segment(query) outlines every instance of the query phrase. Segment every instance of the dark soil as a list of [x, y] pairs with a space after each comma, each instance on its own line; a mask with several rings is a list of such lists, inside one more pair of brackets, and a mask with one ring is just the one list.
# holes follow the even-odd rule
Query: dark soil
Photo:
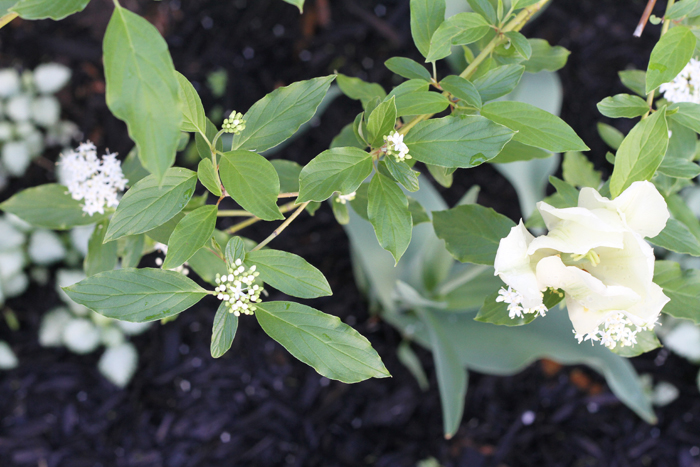
[[[325, 205], [313, 217], [301, 216], [273, 245], [300, 254], [326, 274], [336, 295], [313, 301], [314, 306], [339, 317], [371, 340], [394, 378], [349, 385], [330, 381], [296, 360], [263, 333], [254, 320], [242, 319], [232, 350], [216, 361], [208, 353], [215, 302], [206, 300], [167, 325], [157, 325], [133, 340], [141, 353], [138, 372], [126, 390], [116, 389], [96, 371], [97, 353], [86, 357], [38, 346], [37, 331], [42, 314], [59, 302], [53, 288], [34, 285], [26, 295], [7, 303], [20, 317], [21, 329], [14, 333], [0, 324], [0, 338], [8, 340], [22, 362], [19, 368], [0, 375], [0, 466], [103, 466], [411, 466], [432, 456], [445, 466], [700, 466], [700, 398], [695, 382], [697, 368], [663, 350], [632, 360], [639, 371], [678, 386], [682, 397], [658, 411], [659, 425], [649, 426], [616, 400], [601, 377], [584, 368], [565, 368], [543, 361], [510, 378], [471, 373], [464, 420], [453, 440], [443, 440], [440, 405], [430, 353], [416, 349], [431, 378], [431, 389], [423, 393], [394, 355], [400, 337], [389, 325], [372, 319], [353, 281], [346, 237]], [[243, 110], [277, 86], [337, 71], [392, 86], [392, 75], [381, 64], [395, 54], [418, 58], [410, 37], [407, 0], [387, 0], [380, 4], [367, 0], [310, 1], [304, 16], [279, 0], [173, 0], [155, 1], [122, 2], [155, 23], [166, 37], [176, 65], [201, 91], [206, 107]], [[525, 32], [571, 49], [569, 65], [560, 73], [566, 91], [562, 116], [592, 148], [591, 156], [603, 170], [605, 148], [594, 127], [600, 117], [594, 105], [603, 97], [623, 91], [616, 72], [628, 65], [643, 69], [660, 28], [650, 25], [641, 41], [631, 36], [645, 3], [641, 1], [557, 1]], [[58, 60], [75, 70], [71, 87], [60, 94], [67, 118], [77, 122], [91, 141], [124, 154], [131, 148], [124, 125], [110, 116], [105, 104], [100, 41], [111, 11], [110, 0], [93, 0], [87, 10], [64, 21], [14, 22], [0, 32], [0, 66], [17, 65], [32, 68], [43, 61]], [[329, 145], [330, 139], [361, 110], [358, 103], [342, 97], [318, 120], [319, 125], [275, 156], [305, 163]], [[481, 202], [517, 218], [512, 187], [487, 166], [461, 173], [445, 197], [452, 203], [474, 182], [482, 186]], [[226, 95], [216, 102], [205, 84], [208, 72], [226, 69], [230, 77]], [[37, 165], [1, 195], [52, 180], [47, 168]], [[245, 234], [259, 241], [272, 231], [270, 225], [252, 227]], [[522, 414], [533, 411], [534, 422]]]

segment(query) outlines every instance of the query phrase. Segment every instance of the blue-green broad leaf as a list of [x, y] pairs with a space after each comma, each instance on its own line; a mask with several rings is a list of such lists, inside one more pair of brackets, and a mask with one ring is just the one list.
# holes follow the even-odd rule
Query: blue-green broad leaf
[[685, 319], [690, 320], [696, 324], [700, 325], [700, 311], [697, 306], [698, 300], [700, 300], [700, 270], [693, 269], [682, 271], [678, 263], [671, 261], [656, 261], [655, 267], [654, 282], [662, 287], [664, 294], [670, 298], [670, 302], [665, 305], [663, 312], [676, 318]]
[[482, 104], [481, 96], [476, 88], [471, 82], [466, 79], [456, 75], [449, 75], [440, 82], [441, 88], [448, 92], [454, 97], [465, 102], [469, 106], [479, 109], [481, 108]]
[[179, 94], [183, 109], [183, 119], [180, 130], [190, 132], [198, 132], [203, 135], [207, 135], [207, 118], [200, 98], [197, 92], [190, 82], [180, 73], [176, 71], [176, 75], [179, 85]]
[[446, 57], [450, 55], [452, 46], [470, 44], [477, 41], [487, 34], [491, 29], [491, 27], [482, 16], [476, 13], [466, 12], [464, 13], [459, 13], [442, 22], [430, 39], [430, 45], [428, 53], [426, 57], [426, 62], [432, 62]]
[[646, 93], [653, 91], [661, 85], [674, 79], [682, 70], [690, 60], [696, 47], [696, 37], [690, 29], [684, 26], [676, 26], [668, 31], [666, 34], [662, 35], [652, 51], [649, 62], [646, 75]]
[[123, 8], [117, 4], [106, 31], [103, 44], [106, 85], [106, 103], [116, 117], [126, 122], [131, 137], [136, 143], [140, 160], [145, 168], [161, 183], [167, 170], [173, 164], [180, 136], [182, 113], [179, 98], [180, 88], [166, 42], [155, 27], [145, 19]]
[[531, 73], [537, 73], [541, 71], [556, 71], [562, 68], [566, 65], [570, 51], [560, 46], [551, 46], [545, 39], [528, 39], [532, 52], [529, 60], [523, 63], [526, 72]]
[[409, 341], [403, 340], [397, 348], [396, 356], [399, 361], [409, 370], [416, 380], [419, 386], [422, 391], [427, 391], [430, 386], [427, 376], [420, 360], [416, 353], [412, 349]]
[[198, 165], [197, 176], [204, 187], [216, 196], [222, 196], [221, 183], [217, 170], [215, 169], [211, 159], [202, 159]]
[[389, 135], [393, 131], [395, 127], [397, 116], [397, 108], [395, 104], [395, 98], [393, 97], [381, 103], [372, 111], [367, 120], [367, 127], [370, 137], [370, 145], [374, 148], [380, 148], [384, 143], [384, 137]]
[[370, 154], [358, 148], [345, 147], [327, 150], [321, 153], [302, 169], [299, 180], [300, 188], [298, 202], [315, 201], [323, 201], [327, 199], [336, 191], [343, 195], [349, 194], [357, 190], [363, 180], [369, 176], [372, 170], [372, 162]]
[[285, 2], [292, 5], [297, 7], [298, 8], [300, 13], [303, 13], [304, 1], [306, 0], [282, 0]]
[[498, 20], [497, 13], [492, 4], [489, 0], [467, 0], [469, 4], [473, 11], [479, 14], [485, 18], [489, 24], [495, 25]]
[[234, 200], [246, 210], [264, 220], [270, 221], [284, 218], [277, 205], [277, 199], [280, 187], [278, 175], [273, 165], [261, 155], [253, 152], [241, 150], [225, 152], [221, 158], [219, 167], [221, 180], [226, 191]]
[[429, 52], [431, 39], [438, 28], [442, 24], [445, 19], [445, 11], [446, 9], [445, 0], [410, 0], [410, 24], [412, 37], [415, 44], [421, 54], [426, 58]]
[[379, 356], [366, 339], [351, 327], [341, 322], [339, 318], [321, 312], [308, 306], [291, 302], [263, 302], [258, 305], [255, 316], [265, 332], [289, 351], [294, 357], [311, 366], [322, 376], [347, 383], [354, 383], [374, 377], [381, 378], [390, 376]]
[[446, 242], [446, 248], [455, 258], [462, 262], [466, 262], [489, 265], [493, 265], [500, 240], [508, 235], [511, 229], [515, 224], [508, 218], [491, 209], [475, 204], [458, 206], [449, 210], [433, 212], [433, 223], [436, 235]]
[[143, 255], [146, 238], [144, 233], [137, 235], [124, 237], [118, 241], [118, 254], [121, 259], [121, 268], [134, 268], [138, 266]]
[[210, 351], [213, 358], [219, 358], [225, 354], [230, 348], [235, 337], [238, 326], [238, 317], [229, 312], [223, 301], [218, 308], [214, 318], [211, 340]]
[[391, 71], [398, 75], [408, 79], [418, 79], [430, 82], [432, 78], [429, 71], [422, 65], [409, 58], [403, 57], [393, 57], [385, 61], [385, 66]]
[[205, 205], [194, 210], [186, 214], [185, 216], [177, 225], [169, 238], [168, 247], [168, 252], [163, 264], [163, 269], [173, 269], [178, 267], [188, 260], [202, 247], [209, 241], [214, 230], [216, 222], [218, 208], [214, 205]]
[[686, 225], [679, 221], [671, 218], [667, 222], [665, 228], [655, 237], [648, 239], [651, 244], [679, 253], [688, 254], [694, 256], [700, 256], [700, 241], [693, 234]]
[[481, 164], [495, 157], [513, 136], [514, 132], [506, 127], [479, 116], [468, 116], [466, 117], [447, 117], [420, 122], [405, 136], [404, 141], [409, 148], [411, 156], [418, 161], [442, 167], [451, 167], [470, 168]]
[[160, 184], [154, 175], [150, 175], [137, 183], [124, 195], [111, 221], [104, 241], [114, 240], [127, 235], [134, 235], [147, 232], [165, 223], [171, 219], [178, 213], [183, 210], [192, 197], [197, 181], [196, 173], [184, 168], [169, 168]]
[[441, 112], [446, 109], [451, 104], [445, 95], [435, 92], [416, 92], [402, 95], [396, 98], [396, 102], [397, 116], [401, 117], [411, 115], [432, 114]]
[[346, 76], [342, 74], [337, 74], [337, 83], [342, 92], [348, 97], [354, 100], [360, 100], [364, 109], [366, 108], [369, 102], [375, 98], [383, 99], [386, 95], [386, 93], [382, 87], [382, 86], [377, 83], [369, 83], [359, 78]]
[[373, 226], [379, 243], [385, 250], [389, 251], [397, 262], [406, 250], [410, 241], [412, 233], [412, 217], [408, 207], [407, 197], [394, 181], [379, 173], [375, 173], [369, 185], [367, 215]]
[[46, 184], [40, 186], [26, 189], [15, 194], [0, 205], [0, 209], [17, 216], [35, 227], [45, 228], [57, 230], [65, 230], [73, 227], [100, 222], [108, 216], [111, 211], [101, 214], [87, 215], [82, 209], [81, 202], [73, 199], [65, 186], [57, 184]]
[[481, 114], [488, 119], [505, 126], [518, 132], [514, 135], [514, 140], [524, 144], [548, 150], [553, 152], [576, 151], [585, 151], [589, 149], [583, 141], [579, 138], [571, 127], [558, 117], [552, 114], [527, 103], [510, 101], [501, 101], [487, 104], [482, 107]]
[[635, 126], [624, 139], [616, 154], [614, 169], [610, 181], [610, 192], [614, 199], [635, 181], [648, 180], [652, 177], [662, 161], [667, 149], [669, 141], [668, 130], [665, 115], [665, 109], [661, 109], [649, 117], [640, 121]]
[[132, 322], [146, 322], [158, 320], [173, 316], [191, 307], [209, 293], [181, 273], [160, 269], [135, 269], [131, 268], [103, 272], [87, 278], [69, 287], [62, 288], [71, 299], [107, 317]]
[[475, 79], [473, 83], [480, 95], [483, 102], [489, 101], [505, 95], [514, 90], [520, 81], [525, 70], [525, 67], [521, 65], [505, 65], [491, 69], [481, 76]]
[[278, 145], [293, 135], [302, 124], [310, 120], [326, 94], [331, 83], [335, 79], [335, 75], [330, 75], [309, 80], [296, 82], [290, 85], [276, 89], [254, 104], [244, 116], [246, 127], [240, 134], [233, 137], [231, 150], [246, 150], [261, 152]]
[[645, 114], [650, 110], [646, 101], [640, 97], [627, 94], [618, 94], [618, 95], [607, 97], [598, 103], [597, 107], [601, 114], [610, 118], [634, 118]]
[[[68, 16], [81, 11], [86, 7], [90, 0], [18, 0], [14, 0], [14, 5], [10, 10], [16, 12], [22, 19], [32, 20], [47, 19], [60, 20]], [[3, 13], [1, 9], [0, 13]]]
[[114, 269], [117, 263], [117, 241], [102, 243], [110, 220], [105, 220], [97, 224], [88, 242], [88, 250], [84, 262], [84, 270], [87, 277], [92, 276], [98, 273]]
[[283, 251], [267, 249], [248, 252], [245, 257], [246, 263], [255, 265], [260, 274], [261, 280], [282, 292], [298, 298], [314, 298], [332, 295], [331, 289], [323, 274], [316, 268], [299, 256]]

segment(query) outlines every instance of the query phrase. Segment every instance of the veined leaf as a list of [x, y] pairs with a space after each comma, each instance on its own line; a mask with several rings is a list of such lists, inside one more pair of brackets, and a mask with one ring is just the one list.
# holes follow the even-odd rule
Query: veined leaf
[[510, 31], [505, 33], [505, 36], [510, 40], [510, 44], [521, 57], [525, 60], [530, 60], [532, 53], [532, 48], [526, 37], [520, 33], [516, 31]]
[[618, 95], [607, 97], [598, 103], [597, 107], [602, 115], [612, 118], [634, 118], [643, 115], [650, 110], [646, 101], [640, 97], [627, 94], [618, 94]]
[[280, 182], [280, 193], [294, 193], [299, 191], [299, 179], [302, 168], [302, 166], [295, 162], [281, 159], [269, 160], [277, 172]]
[[117, 260], [117, 241], [102, 243], [110, 220], [105, 220], [97, 224], [88, 242], [88, 251], [84, 261], [84, 266], [85, 274], [89, 277], [101, 272], [112, 270], [116, 266]]
[[530, 58], [524, 63], [526, 72], [531, 73], [537, 73], [544, 70], [551, 71], [556, 71], [562, 68], [566, 65], [570, 51], [560, 46], [556, 46], [552, 47], [545, 39], [528, 39], [532, 52]]
[[216, 196], [222, 196], [221, 183], [218, 173], [214, 167], [211, 159], [202, 159], [198, 165], [197, 176], [204, 187]]
[[397, 116], [401, 117], [409, 115], [416, 115], [438, 113], [446, 109], [450, 104], [449, 100], [441, 94], [436, 92], [413, 92], [413, 93], [402, 95], [396, 98], [396, 102]]
[[690, 29], [684, 26], [676, 26], [663, 35], [659, 40], [652, 51], [646, 75], [646, 93], [653, 91], [662, 84], [673, 80], [682, 70], [689, 61], [696, 47], [696, 37]]
[[230, 239], [226, 245], [225, 249], [225, 253], [226, 263], [230, 265], [234, 265], [237, 260], [245, 261], [246, 253], [246, 248], [245, 243], [241, 237], [235, 236]]
[[464, 101], [468, 105], [480, 109], [482, 105], [481, 97], [475, 86], [469, 81], [457, 75], [449, 75], [440, 82], [441, 87], [456, 98]]
[[200, 98], [197, 92], [190, 82], [180, 72], [175, 72], [179, 85], [179, 92], [180, 100], [183, 105], [183, 119], [181, 127], [181, 131], [194, 132], [198, 132], [204, 135], [207, 135], [207, 118]]
[[370, 154], [360, 149], [347, 147], [330, 149], [321, 153], [302, 169], [299, 180], [300, 187], [299, 202], [314, 201], [323, 201], [327, 199], [336, 191], [343, 195], [350, 194], [358, 188], [364, 179], [368, 177], [372, 170], [372, 163]]
[[525, 70], [522, 65], [504, 65], [492, 69], [488, 71], [483, 75], [475, 79], [473, 83], [480, 95], [483, 102], [489, 101], [505, 95], [513, 91], [520, 81]]
[[331, 289], [324, 275], [316, 268], [299, 256], [283, 251], [266, 249], [248, 252], [245, 256], [246, 263], [255, 265], [260, 274], [262, 281], [291, 296], [302, 298], [314, 298], [332, 295]]
[[72, 300], [110, 318], [133, 322], [146, 322], [158, 320], [175, 315], [189, 308], [209, 293], [181, 273], [160, 269], [143, 268], [145, 269], [122, 269], [103, 272], [87, 278], [71, 286], [62, 288]]
[[173, 269], [178, 267], [188, 260], [202, 247], [209, 241], [214, 230], [216, 222], [218, 209], [216, 205], [205, 205], [190, 212], [179, 222], [170, 236], [168, 243], [168, 252], [163, 263], [163, 269]]
[[15, 0], [11, 10], [15, 12], [23, 19], [32, 20], [47, 19], [60, 20], [70, 15], [81, 11], [86, 7], [90, 0], [62, 0], [58, 1], [54, 0]]
[[367, 128], [370, 135], [370, 145], [374, 148], [380, 148], [384, 142], [384, 136], [388, 136], [395, 128], [397, 116], [397, 108], [395, 104], [395, 98], [393, 97], [379, 104], [369, 115], [367, 122]]
[[412, 218], [409, 210], [407, 197], [394, 181], [379, 173], [375, 173], [369, 185], [367, 215], [373, 226], [378, 240], [381, 246], [391, 253], [397, 263], [409, 245], [412, 233]]
[[116, 117], [126, 122], [131, 137], [137, 144], [139, 157], [144, 167], [151, 172], [159, 183], [163, 181], [167, 169], [173, 165], [179, 140], [182, 117], [179, 99], [180, 86], [175, 74], [175, 69], [165, 41], [155, 27], [145, 19], [123, 8], [117, 4], [106, 31], [103, 46], [107, 105]]
[[380, 84], [365, 82], [359, 78], [351, 77], [341, 74], [337, 74], [337, 83], [342, 92], [348, 97], [354, 100], [360, 100], [364, 109], [366, 108], [369, 101], [376, 97], [376, 98], [383, 99], [386, 95], [386, 93]]
[[147, 232], [163, 224], [172, 218], [185, 207], [192, 197], [196, 184], [196, 174], [188, 169], [180, 168], [169, 168], [160, 184], [154, 175], [150, 175], [137, 183], [124, 195], [111, 221], [104, 241], [114, 240], [127, 235], [134, 235]]
[[223, 301], [217, 310], [213, 324], [210, 349], [211, 354], [213, 358], [219, 358], [225, 354], [230, 348], [234, 339], [238, 326], [238, 317], [228, 311], [228, 308]]
[[445, 11], [446, 9], [445, 0], [410, 0], [410, 21], [411, 33], [415, 44], [421, 54], [426, 58], [429, 52], [431, 39], [438, 28], [445, 19]]
[[700, 313], [698, 310], [697, 303], [700, 296], [700, 270], [690, 269], [692, 270], [681, 271], [680, 265], [676, 262], [670, 261], [656, 261], [655, 265], [654, 282], [662, 287], [664, 294], [670, 298], [670, 302], [665, 305], [663, 312], [676, 318], [692, 320], [695, 324], [700, 324]]
[[497, 156], [489, 161], [491, 163], [506, 163], [520, 161], [526, 161], [534, 159], [544, 159], [552, 156], [552, 152], [526, 145], [514, 140], [510, 140], [503, 148]]
[[480, 14], [469, 12], [455, 14], [441, 23], [430, 39], [430, 45], [428, 53], [426, 57], [426, 62], [432, 62], [446, 57], [450, 55], [452, 46], [457, 45], [466, 45], [477, 41], [487, 34], [492, 28]]
[[420, 79], [430, 83], [431, 80], [431, 76], [429, 71], [422, 65], [408, 58], [402, 57], [393, 57], [385, 61], [385, 66], [391, 71], [398, 75], [408, 79]]
[[307, 306], [291, 302], [263, 302], [257, 306], [255, 316], [265, 332], [289, 351], [294, 357], [311, 366], [322, 376], [347, 383], [354, 383], [373, 377], [381, 378], [390, 376], [379, 356], [366, 338], [334, 316], [328, 315]]
[[677, 112], [668, 115], [669, 119], [677, 123], [698, 133], [700, 133], [700, 105], [694, 103], [684, 102], [682, 103], [675, 103], [669, 106], [669, 110], [677, 110]]
[[652, 244], [674, 252], [688, 254], [694, 256], [700, 256], [700, 242], [683, 223], [675, 219], [668, 219], [666, 226], [656, 237], [648, 239]]

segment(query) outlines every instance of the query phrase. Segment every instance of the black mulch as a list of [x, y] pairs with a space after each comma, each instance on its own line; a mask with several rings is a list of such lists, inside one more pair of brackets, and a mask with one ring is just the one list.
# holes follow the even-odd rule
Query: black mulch
[[[697, 368], [663, 350], [633, 360], [638, 370], [678, 386], [682, 398], [659, 410], [659, 425], [647, 425], [615, 399], [600, 376], [584, 368], [565, 368], [543, 361], [510, 378], [471, 374], [463, 424], [452, 441], [443, 440], [439, 399], [430, 353], [416, 349], [431, 378], [431, 389], [423, 393], [394, 355], [400, 337], [389, 325], [372, 320], [353, 282], [346, 237], [325, 205], [314, 217], [302, 216], [273, 245], [302, 255], [326, 274], [336, 295], [313, 301], [313, 306], [340, 317], [370, 339], [394, 377], [349, 385], [328, 381], [294, 359], [261, 331], [254, 319], [243, 319], [231, 351], [218, 361], [209, 356], [210, 329], [216, 304], [208, 299], [165, 326], [156, 326], [134, 340], [142, 356], [137, 374], [125, 391], [111, 386], [96, 371], [98, 355], [76, 356], [64, 350], [43, 349], [36, 342], [41, 315], [59, 302], [54, 290], [33, 284], [31, 291], [7, 304], [20, 316], [21, 330], [13, 333], [0, 324], [0, 338], [8, 340], [22, 362], [18, 369], [0, 375], [0, 466], [274, 466], [411, 466], [432, 455], [444, 466], [700, 466], [700, 396], [694, 382]], [[309, 0], [305, 16], [278, 0], [165, 0], [161, 2], [124, 0], [123, 4], [146, 16], [164, 32], [177, 67], [199, 87], [207, 107], [243, 110], [278, 85], [339, 71], [392, 86], [392, 76], [381, 64], [392, 55], [418, 57], [409, 36], [408, 0], [386, 0], [382, 4], [368, 0]], [[603, 97], [623, 91], [615, 73], [623, 66], [644, 68], [659, 29], [651, 25], [641, 40], [631, 36], [645, 1], [557, 1], [525, 32], [571, 49], [569, 64], [560, 74], [567, 94], [562, 116], [586, 141], [599, 168], [607, 170], [602, 156], [607, 150], [594, 129], [600, 117], [594, 105]], [[60, 23], [15, 21], [0, 32], [0, 64], [30, 67], [55, 59], [75, 70], [71, 86], [60, 94], [66, 116], [80, 125], [88, 139], [124, 154], [131, 148], [123, 124], [110, 116], [105, 105], [100, 41], [111, 11], [110, 0], [93, 0], [86, 11]], [[312, 130], [276, 155], [305, 163], [329, 145], [330, 138], [360, 110], [359, 105], [341, 96]], [[452, 203], [474, 182], [482, 186], [480, 201], [514, 217], [514, 191], [494, 170], [487, 166], [462, 173], [452, 189], [442, 191]], [[230, 79], [225, 97], [216, 103], [204, 84], [209, 71], [227, 69]], [[25, 180], [15, 180], [3, 195], [53, 179], [44, 166], [34, 165]], [[246, 234], [259, 241], [272, 230], [268, 225], [251, 228]]]

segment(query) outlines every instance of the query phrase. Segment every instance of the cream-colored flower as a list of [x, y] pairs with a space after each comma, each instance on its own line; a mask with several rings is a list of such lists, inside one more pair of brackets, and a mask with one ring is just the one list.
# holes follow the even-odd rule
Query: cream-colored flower
[[580, 193], [577, 207], [558, 209], [540, 201], [538, 208], [549, 231], [547, 235], [535, 238], [520, 224], [512, 228], [510, 234], [500, 242], [495, 262], [495, 272], [509, 286], [523, 297], [523, 307], [533, 308], [542, 304], [542, 292], [549, 288], [560, 289], [566, 293], [566, 303], [577, 338], [598, 341], [609, 347], [634, 344], [636, 331], [652, 327], [663, 307], [669, 300], [658, 285], [652, 282], [655, 262], [653, 250], [643, 238], [656, 236], [665, 227], [669, 214], [664, 200], [651, 182], [635, 182], [616, 199], [610, 201], [591, 188], [583, 188]]

